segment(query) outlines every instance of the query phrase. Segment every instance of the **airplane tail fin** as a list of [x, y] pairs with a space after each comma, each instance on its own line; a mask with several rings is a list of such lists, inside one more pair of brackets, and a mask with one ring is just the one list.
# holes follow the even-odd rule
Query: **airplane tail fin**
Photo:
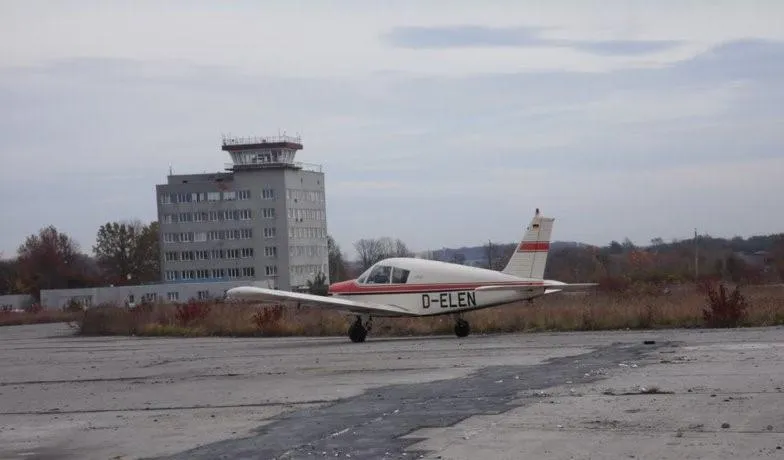
[[508, 274], [524, 278], [543, 279], [549, 248], [554, 218], [545, 217], [541, 216], [538, 208], [535, 215], [527, 228], [525, 235], [506, 265], [502, 272]]

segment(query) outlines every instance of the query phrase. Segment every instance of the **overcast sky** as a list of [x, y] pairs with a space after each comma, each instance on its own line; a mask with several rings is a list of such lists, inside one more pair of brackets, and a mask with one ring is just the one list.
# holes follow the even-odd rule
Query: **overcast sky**
[[556, 219], [553, 239], [602, 244], [627, 237], [642, 245], [654, 238], [689, 238], [694, 231], [727, 237], [784, 232], [784, 142], [784, 2], [776, 1], [431, 1], [168, 1], [5, 1], [0, 5], [0, 207], [0, 252], [10, 257], [25, 237], [50, 224], [71, 235], [89, 252], [99, 225], [107, 221], [134, 218], [150, 221], [156, 219], [155, 183], [164, 183], [170, 164], [176, 173], [217, 171], [230, 159], [219, 147], [221, 134], [256, 135], [300, 132], [305, 144], [297, 159], [325, 165], [328, 230], [349, 255], [357, 238], [389, 235], [403, 239], [414, 250], [517, 240], [536, 207]]

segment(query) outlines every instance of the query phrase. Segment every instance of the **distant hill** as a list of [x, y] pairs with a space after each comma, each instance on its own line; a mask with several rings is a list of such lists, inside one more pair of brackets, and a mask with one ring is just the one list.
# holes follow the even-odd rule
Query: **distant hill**
[[[487, 264], [488, 256], [488, 244], [480, 246], [471, 246], [455, 248], [444, 248], [421, 252], [416, 255], [420, 257], [446, 261], [464, 261], [464, 263], [474, 265], [474, 262]], [[494, 254], [494, 260], [498, 254], [504, 254], [508, 253], [510, 249], [516, 246], [517, 242], [512, 242], [508, 243], [492, 243], [491, 249]], [[565, 248], [585, 246], [581, 243], [575, 242], [553, 241], [550, 246], [553, 251], [561, 250]]]

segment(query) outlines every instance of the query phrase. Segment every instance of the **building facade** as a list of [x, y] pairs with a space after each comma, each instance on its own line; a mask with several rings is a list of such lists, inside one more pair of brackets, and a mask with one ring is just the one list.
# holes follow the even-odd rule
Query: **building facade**
[[167, 183], [156, 186], [160, 232], [161, 281], [165, 283], [190, 282], [262, 281], [277, 289], [294, 290], [303, 288], [319, 274], [328, 277], [327, 231], [324, 176], [320, 166], [294, 162], [295, 154], [303, 147], [299, 138], [279, 136], [263, 138], [224, 138], [222, 149], [230, 154], [232, 161], [223, 172], [201, 174], [169, 175]]
[[132, 306], [147, 302], [152, 303], [184, 303], [192, 300], [201, 301], [220, 299], [224, 298], [227, 290], [243, 285], [255, 285], [261, 287], [269, 287], [263, 282], [258, 281], [236, 280], [235, 281], [211, 282], [185, 282], [121, 286], [112, 286], [89, 288], [40, 290], [41, 306], [50, 309], [63, 309], [74, 301], [85, 308], [89, 308], [104, 304], [119, 306]]

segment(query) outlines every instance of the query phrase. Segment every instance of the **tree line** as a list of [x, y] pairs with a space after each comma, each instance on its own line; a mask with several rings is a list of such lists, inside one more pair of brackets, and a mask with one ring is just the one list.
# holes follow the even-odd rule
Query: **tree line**
[[[595, 246], [576, 243], [553, 243], [549, 254], [545, 277], [569, 282], [594, 281], [609, 277], [621, 277], [644, 280], [686, 280], [701, 276], [721, 277], [740, 282], [784, 281], [784, 233], [772, 235], [725, 239], [702, 235], [696, 240], [666, 241], [656, 237], [646, 246], [637, 246], [627, 238], [621, 242], [611, 241], [607, 246]], [[105, 223], [98, 228], [91, 254], [84, 254], [75, 240], [53, 226], [48, 226], [27, 237], [19, 247], [14, 258], [0, 260], [0, 294], [29, 294], [38, 300], [39, 290], [153, 283], [160, 280], [159, 226], [157, 222], [144, 223], [138, 220]], [[332, 236], [327, 235], [329, 280], [333, 282], [354, 278], [378, 261], [390, 257], [409, 257], [415, 255], [402, 240], [393, 237], [363, 238], [352, 244], [358, 256], [353, 262], [348, 260]], [[486, 268], [501, 270], [515, 249], [516, 243], [488, 243], [481, 246], [444, 251], [430, 251], [423, 257], [455, 263], [469, 263], [467, 255], [471, 255], [471, 263]], [[755, 256], [758, 263], [753, 265], [737, 254], [765, 251]], [[322, 276], [311, 282], [317, 284], [325, 282]]]
[[50, 225], [27, 237], [19, 247], [14, 258], [0, 260], [0, 294], [28, 294], [39, 300], [40, 290], [78, 288], [116, 285], [143, 284], [158, 281], [160, 277], [158, 222], [144, 223], [138, 220], [133, 221], [107, 222], [99, 227], [91, 254], [83, 253], [78, 243], [69, 235]]

